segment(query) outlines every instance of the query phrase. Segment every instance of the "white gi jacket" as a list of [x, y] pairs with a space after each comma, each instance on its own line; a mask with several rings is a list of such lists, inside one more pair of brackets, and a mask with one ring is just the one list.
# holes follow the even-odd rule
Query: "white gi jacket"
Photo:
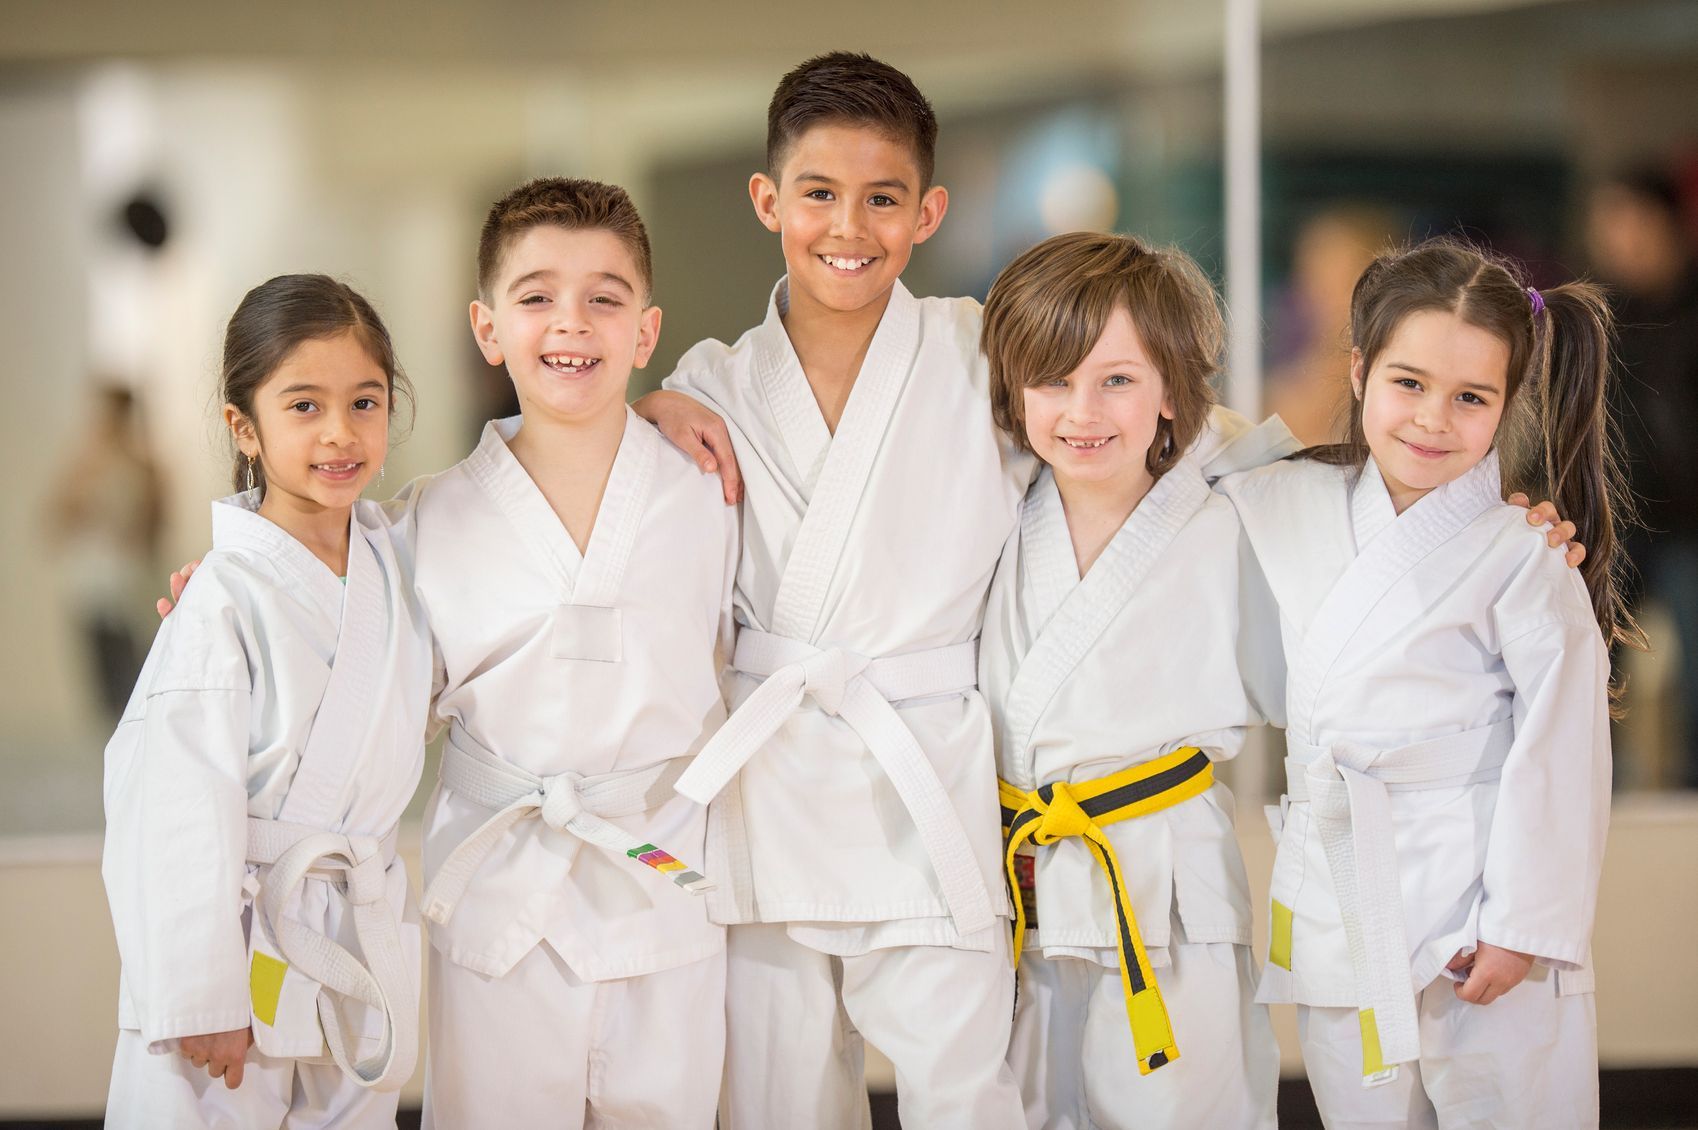
[[[1198, 747], [1217, 763], [1238, 754], [1247, 728], [1263, 720], [1240, 680], [1238, 654], [1257, 625], [1239, 621], [1239, 525], [1230, 502], [1212, 492], [1195, 453], [1159, 479], [1081, 580], [1056, 482], [1046, 467], [1026, 497], [1019, 527], [1009, 540], [988, 604], [981, 657], [982, 685], [995, 721], [998, 773], [1027, 792], [1051, 781], [1084, 782], [1148, 762], [1186, 746]], [[1208, 791], [1165, 810], [1103, 827], [1120, 860], [1140, 931], [1153, 966], [1166, 965], [1172, 915], [1182, 923], [1184, 943], [1251, 943], [1248, 881], [1233, 830], [1233, 800], [1225, 785], [1217, 782]], [[1119, 960], [1111, 889], [1083, 838], [1046, 845], [1035, 852], [1037, 927], [1028, 937], [1048, 957], [1075, 956], [1113, 966]]]
[[[259, 496], [251, 491], [213, 504], [213, 543], [174, 612], [161, 626], [129, 705], [106, 751], [104, 876], [122, 962], [119, 1027], [139, 1029], [154, 1051], [171, 1051], [180, 1037], [239, 1029], [253, 1021], [244, 887], [250, 817], [314, 826], [350, 836], [390, 838], [417, 785], [422, 767], [431, 655], [421, 614], [400, 569], [387, 519], [376, 503], [355, 503], [346, 586], [298, 541], [253, 511]], [[289, 968], [274, 1025], [254, 1021], [256, 1039], [267, 1055], [323, 1055], [324, 1036], [313, 1004], [318, 987]], [[354, 951], [352, 911], [333, 883], [309, 874], [287, 914]], [[400, 930], [417, 1000], [418, 928], [401, 859], [389, 862], [385, 890]], [[369, 1029], [382, 1015], [353, 1003]]]
[[[744, 480], [743, 551], [737, 573], [735, 612], [742, 631], [781, 636], [805, 653], [828, 648], [872, 660], [970, 643], [979, 635], [984, 598], [1034, 465], [997, 433], [989, 411], [988, 370], [977, 345], [982, 311], [972, 299], [916, 299], [897, 282], [834, 436], [828, 431], [780, 318], [788, 293], [781, 279], [762, 323], [730, 346], [710, 340], [691, 348], [665, 386], [699, 399], [726, 419]], [[893, 704], [942, 791], [899, 786], [861, 733], [812, 698], [804, 699], [713, 802], [708, 873], [720, 884], [710, 896], [715, 917], [725, 922], [782, 921], [805, 944], [845, 955], [903, 943], [990, 947], [993, 916], [1007, 914], [989, 714], [977, 690], [968, 653], [967, 689]], [[974, 921], [964, 938], [952, 919], [926, 836], [967, 841], [950, 882], [972, 903]], [[734, 712], [759, 687], [761, 678], [728, 670], [727, 699]]]
[[[717, 477], [706, 475], [629, 410], [586, 554], [581, 553], [539, 489], [506, 446], [521, 424], [518, 417], [489, 423], [475, 452], [450, 470], [416, 483], [416, 584], [435, 642], [439, 667], [434, 717], [450, 727], [449, 743], [465, 739], [535, 776], [620, 774], [692, 755], [724, 718], [715, 649], [730, 632], [730, 587], [737, 554], [736, 512], [723, 503]], [[709, 922], [702, 899], [678, 888], [662, 874], [531, 817], [514, 824], [481, 862], [447, 923], [430, 925], [432, 943], [447, 959], [489, 976], [501, 976], [541, 940], [547, 940], [582, 980], [599, 981], [670, 969], [721, 950], [724, 931]], [[699, 806], [677, 796], [646, 812], [612, 818], [610, 822], [702, 871], [705, 815]], [[453, 850], [492, 816], [491, 809], [440, 786], [426, 811], [425, 861], [427, 891]]]
[[[1502, 504], [1496, 453], [1397, 515], [1375, 462], [1361, 470], [1293, 460], [1224, 480], [1277, 607], [1287, 676], [1288, 798], [1272, 884], [1275, 944], [1258, 999], [1323, 1006], [1362, 1006], [1364, 995], [1408, 995], [1432, 982], [1455, 953], [1482, 941], [1531, 954], [1556, 970], [1562, 992], [1590, 991], [1589, 947], [1609, 804], [1608, 657], [1582, 580], [1516, 508]], [[1403, 934], [1392, 942], [1408, 959], [1409, 981], [1375, 987], [1358, 984], [1335, 881], [1316, 816], [1321, 799], [1291, 803], [1342, 778], [1352, 793], [1342, 819], [1359, 843], [1342, 857], [1350, 869], [1391, 861], [1398, 891], [1363, 889], [1360, 899], [1389, 898], [1389, 921], [1401, 911]], [[1409, 1058], [1408, 1051], [1385, 1048], [1387, 1063]], [[1276, 671], [1278, 656], [1267, 656], [1261, 668]]]

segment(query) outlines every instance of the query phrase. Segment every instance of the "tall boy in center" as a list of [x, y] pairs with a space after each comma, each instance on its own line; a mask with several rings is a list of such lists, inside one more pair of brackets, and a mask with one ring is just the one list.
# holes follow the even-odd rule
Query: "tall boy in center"
[[[677, 784], [681, 793], [712, 804], [706, 871], [719, 882], [709, 905], [728, 932], [728, 1062], [721, 1117], [728, 1130], [767, 1126], [861, 1126], [867, 1119], [860, 1039], [863, 1035], [894, 1062], [904, 1126], [1020, 1127], [1019, 1091], [1005, 1063], [1013, 995], [989, 713], [976, 687], [976, 644], [986, 592], [1033, 467], [989, 425], [987, 371], [977, 347], [981, 310], [971, 299], [915, 299], [898, 279], [913, 250], [939, 227], [948, 193], [930, 183], [936, 120], [908, 77], [863, 55], [835, 54], [808, 61], [782, 80], [769, 109], [768, 168], [749, 182], [757, 217], [780, 237], [788, 275], [775, 287], [765, 321], [730, 346], [711, 340], [691, 349], [667, 383], [725, 417], [745, 481], [744, 542], [734, 601], [740, 632], [725, 691], [734, 715]], [[662, 392], [643, 404], [643, 413], [675, 422], [700, 409]]]

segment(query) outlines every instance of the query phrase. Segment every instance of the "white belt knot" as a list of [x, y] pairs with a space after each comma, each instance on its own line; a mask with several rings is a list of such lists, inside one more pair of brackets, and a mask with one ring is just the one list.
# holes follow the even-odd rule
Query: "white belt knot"
[[383, 901], [387, 898], [387, 884], [388, 863], [380, 840], [369, 836], [349, 836], [348, 840], [350, 848], [349, 865], [343, 873], [348, 901], [357, 906], [364, 906]]
[[556, 830], [565, 830], [572, 820], [584, 812], [580, 790], [583, 777], [577, 773], [568, 771], [542, 778], [542, 791], [541, 817], [545, 824]]
[[810, 654], [797, 665], [802, 676], [804, 694], [808, 696], [829, 716], [838, 716], [848, 685], [865, 671], [870, 662], [868, 657], [839, 648], [831, 648]]

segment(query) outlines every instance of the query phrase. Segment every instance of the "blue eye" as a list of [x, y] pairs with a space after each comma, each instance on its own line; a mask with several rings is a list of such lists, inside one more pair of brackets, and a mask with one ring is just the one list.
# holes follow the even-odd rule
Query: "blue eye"
[[1105, 386], [1116, 387], [1133, 384], [1132, 378], [1123, 374], [1114, 374], [1104, 380]]

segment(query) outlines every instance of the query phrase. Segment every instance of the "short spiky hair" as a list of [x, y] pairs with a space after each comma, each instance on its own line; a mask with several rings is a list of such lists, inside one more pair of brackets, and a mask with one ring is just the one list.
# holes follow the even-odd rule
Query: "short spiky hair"
[[491, 207], [480, 234], [477, 265], [479, 295], [487, 301], [505, 253], [525, 232], [546, 224], [569, 230], [603, 230], [615, 236], [629, 249], [638, 271], [645, 303], [652, 297], [652, 255], [646, 227], [624, 188], [584, 179], [550, 177], [531, 180], [508, 193]]
[[911, 147], [923, 188], [931, 186], [938, 123], [931, 105], [906, 74], [864, 53], [834, 52], [809, 59], [782, 77], [768, 107], [767, 164], [769, 175], [778, 180], [790, 148], [807, 130], [820, 125], [856, 125], [870, 128]]

